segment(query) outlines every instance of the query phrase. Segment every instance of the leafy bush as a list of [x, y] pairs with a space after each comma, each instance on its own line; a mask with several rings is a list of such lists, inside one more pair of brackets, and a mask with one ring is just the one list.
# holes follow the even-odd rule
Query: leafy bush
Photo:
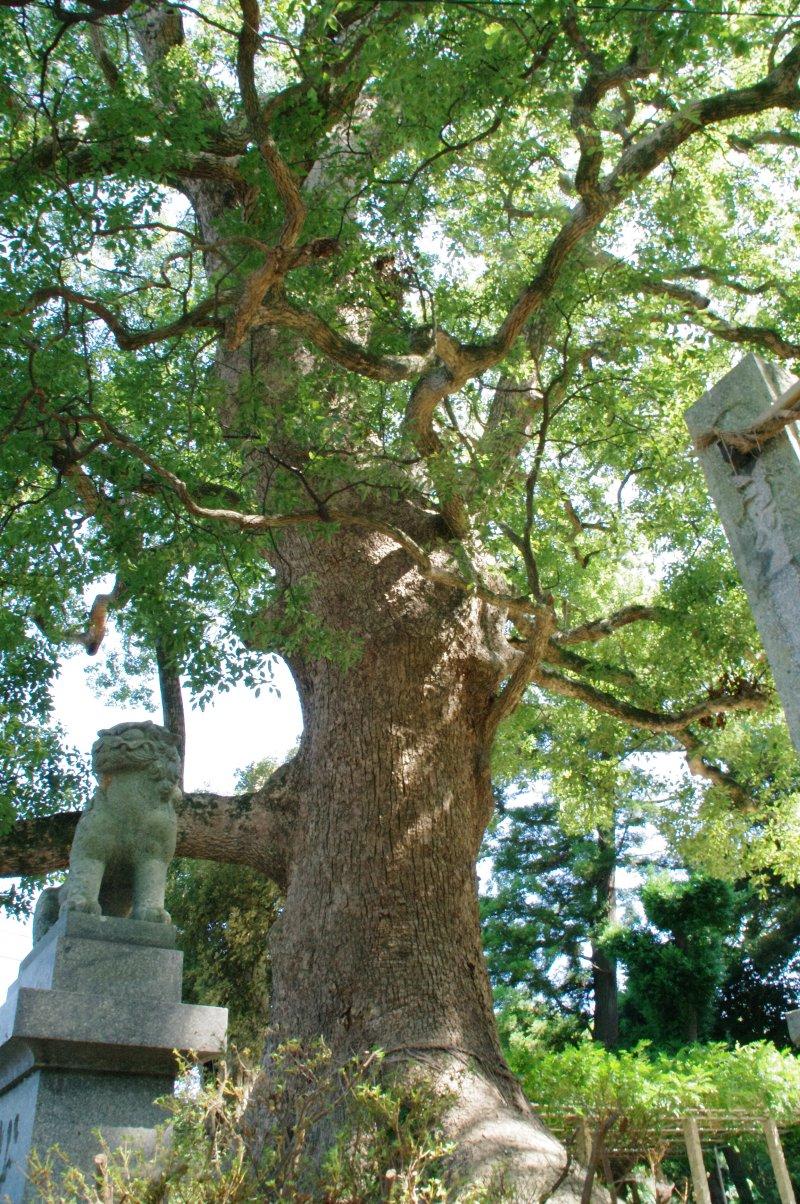
[[509, 1033], [507, 1051], [512, 1069], [519, 1075], [530, 1098], [544, 1111], [565, 1111], [594, 1119], [615, 1111], [629, 1118], [631, 1126], [644, 1131], [656, 1132], [662, 1123], [692, 1113], [708, 1111], [745, 1112], [759, 1116], [770, 1114], [782, 1125], [800, 1121], [800, 1060], [791, 1052], [777, 1050], [769, 1041], [731, 1048], [719, 1043], [687, 1047], [676, 1054], [654, 1052], [646, 1041], [632, 1049], [612, 1052], [589, 1040], [556, 1052], [531, 1044], [521, 1029]]
[[[302, 1204], [313, 1200], [333, 1204], [381, 1201], [390, 1204], [431, 1204], [451, 1199], [440, 1177], [441, 1162], [451, 1149], [442, 1139], [441, 1118], [447, 1100], [423, 1083], [394, 1084], [384, 1071], [378, 1078], [383, 1056], [377, 1051], [334, 1068], [328, 1048], [320, 1041], [307, 1048], [290, 1041], [275, 1052], [268, 1084], [253, 1065], [220, 1063], [214, 1080], [199, 1084], [189, 1075], [182, 1090], [161, 1102], [171, 1118], [161, 1130], [154, 1160], [107, 1150], [97, 1158], [95, 1179], [66, 1164], [57, 1149], [32, 1167], [31, 1178], [44, 1204], [213, 1204]], [[321, 1169], [314, 1165], [311, 1149], [314, 1127], [327, 1121], [339, 1122], [339, 1136]]]
[[781, 1125], [800, 1125], [800, 1060], [794, 1052], [780, 1050], [766, 1040], [732, 1048], [721, 1043], [687, 1046], [673, 1054], [656, 1050], [646, 1041], [631, 1049], [612, 1052], [587, 1039], [555, 1050], [542, 1039], [541, 1026], [534, 1010], [527, 1016], [518, 1004], [510, 1015], [501, 1017], [500, 1027], [508, 1060], [535, 1106], [568, 1138], [569, 1118], [583, 1117], [592, 1130], [614, 1115], [616, 1131], [624, 1129], [626, 1146], [646, 1152], [658, 1146], [680, 1118], [711, 1112], [740, 1113], [757, 1118], [770, 1115]]

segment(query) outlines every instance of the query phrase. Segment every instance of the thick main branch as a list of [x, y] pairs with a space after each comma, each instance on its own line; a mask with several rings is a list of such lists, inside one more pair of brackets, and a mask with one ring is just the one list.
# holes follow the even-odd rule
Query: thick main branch
[[[277, 769], [263, 787], [251, 794], [228, 796], [204, 792], [186, 793], [180, 813], [176, 853], [180, 856], [246, 865], [261, 872], [281, 886], [286, 885], [297, 803], [291, 781], [293, 761]], [[63, 870], [68, 864], [72, 838], [81, 812], [73, 811], [18, 821], [7, 836], [0, 843], [0, 876], [39, 875]]]

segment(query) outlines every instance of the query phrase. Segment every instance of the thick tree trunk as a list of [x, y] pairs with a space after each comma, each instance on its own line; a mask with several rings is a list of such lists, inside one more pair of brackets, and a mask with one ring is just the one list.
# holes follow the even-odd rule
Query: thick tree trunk
[[[336, 632], [360, 638], [362, 655], [347, 669], [326, 659], [293, 663], [306, 718], [295, 783], [300, 802], [283, 914], [272, 930], [272, 1040], [325, 1038], [337, 1058], [380, 1046], [391, 1066], [422, 1067], [456, 1099], [446, 1115], [446, 1135], [457, 1142], [456, 1178], [507, 1184], [513, 1200], [539, 1199], [565, 1170], [566, 1154], [537, 1121], [500, 1053], [479, 932], [475, 864], [482, 835], [491, 813], [487, 721], [503, 672], [501, 623], [489, 620], [479, 604], [436, 589], [420, 578], [403, 555], [381, 538], [359, 539], [341, 533], [334, 542], [293, 537], [281, 545], [282, 570], [312, 586], [312, 606]], [[558, 1198], [576, 1195], [575, 1180], [565, 1176]]]
[[[616, 959], [609, 957], [599, 942], [593, 941], [591, 948], [593, 995], [594, 1000], [593, 1033], [594, 1039], [609, 1049], [615, 1048], [619, 1041], [619, 1012], [617, 966]], [[613, 820], [606, 829], [597, 829], [598, 851], [594, 884], [596, 904], [596, 914], [601, 917], [600, 927], [612, 923], [616, 917], [616, 836]]]

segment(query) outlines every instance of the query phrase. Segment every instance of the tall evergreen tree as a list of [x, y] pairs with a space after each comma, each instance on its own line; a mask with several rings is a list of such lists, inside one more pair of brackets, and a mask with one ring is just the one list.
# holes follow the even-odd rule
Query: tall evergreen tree
[[726, 972], [726, 939], [731, 934], [735, 921], [734, 890], [730, 884], [697, 874], [681, 881], [664, 874], [651, 877], [643, 886], [640, 895], [645, 914], [644, 921], [634, 923], [609, 938], [606, 946], [625, 965], [626, 981], [622, 1011], [624, 1037], [631, 1043], [647, 1038], [657, 1045], [686, 1044], [709, 1037], [713, 1023], [717, 994]]
[[506, 810], [483, 847], [491, 862], [491, 884], [481, 899], [482, 930], [490, 977], [495, 988], [521, 988], [533, 998], [554, 1006], [565, 1014], [588, 1022], [590, 981], [587, 967], [586, 944], [594, 919], [594, 898], [581, 869], [594, 853], [592, 837], [567, 835], [559, 823], [556, 805], [548, 797], [540, 801]]

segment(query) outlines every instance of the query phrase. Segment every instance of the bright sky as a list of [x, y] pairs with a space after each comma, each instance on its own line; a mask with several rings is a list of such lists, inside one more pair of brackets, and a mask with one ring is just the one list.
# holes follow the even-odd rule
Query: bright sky
[[[298, 740], [302, 725], [299, 701], [287, 667], [279, 661], [274, 680], [281, 697], [263, 690], [257, 700], [251, 690], [241, 686], [219, 697], [215, 704], [202, 711], [187, 711], [187, 746], [185, 781], [187, 790], [206, 788], [219, 793], [234, 792], [236, 772], [265, 757], [282, 760]], [[153, 698], [154, 710], [107, 704], [92, 687], [85, 673], [92, 662], [84, 656], [75, 656], [68, 660], [54, 690], [55, 716], [63, 725], [75, 746], [88, 754], [99, 729], [123, 721], [145, 718], [160, 722], [160, 709], [154, 687]], [[31, 949], [31, 926], [3, 916], [0, 920], [0, 1003], [15, 979], [19, 962]]]

